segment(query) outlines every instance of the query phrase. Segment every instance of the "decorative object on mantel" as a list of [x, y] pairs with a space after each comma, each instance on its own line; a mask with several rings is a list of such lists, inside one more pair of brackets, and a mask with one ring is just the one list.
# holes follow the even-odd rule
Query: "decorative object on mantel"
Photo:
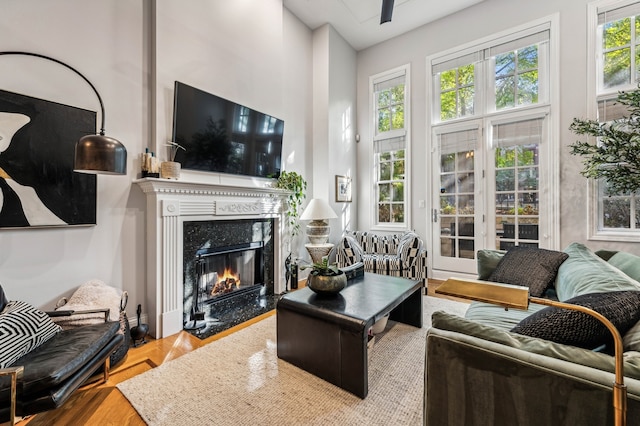
[[149, 148], [145, 148], [145, 153], [141, 154], [141, 178], [159, 178], [160, 176], [159, 170], [158, 161], [157, 157], [155, 157], [154, 153], [149, 151]]
[[89, 173], [98, 173], [126, 175], [127, 151], [123, 144], [117, 140], [111, 137], [105, 136], [105, 116], [104, 105], [101, 97], [94, 85], [82, 74], [77, 70], [71, 66], [59, 60], [43, 55], [35, 53], [20, 51], [2, 51], [0, 55], [16, 55], [36, 57], [57, 63], [71, 70], [83, 79], [91, 88], [97, 97], [100, 104], [101, 112], [101, 125], [99, 134], [84, 135], [76, 144], [75, 151], [75, 165], [74, 170], [78, 172]]
[[632, 193], [640, 190], [640, 159], [637, 154], [640, 147], [638, 140], [640, 133], [640, 89], [628, 92], [622, 91], [618, 94], [617, 103], [622, 105], [630, 114], [609, 122], [601, 122], [594, 120], [574, 118], [569, 128], [574, 134], [594, 137], [593, 143], [586, 141], [578, 141], [570, 145], [571, 154], [583, 156], [584, 169], [580, 173], [588, 178], [606, 180], [606, 190], [610, 195]]
[[347, 275], [337, 267], [337, 264], [329, 264], [328, 259], [328, 255], [322, 258], [321, 262], [310, 265], [303, 265], [301, 269], [312, 269], [308, 277], [307, 285], [311, 290], [320, 295], [333, 295], [338, 293], [347, 286]]
[[132, 341], [134, 348], [147, 342], [146, 341], [145, 338], [149, 330], [149, 325], [141, 323], [141, 313], [142, 311], [141, 304], [138, 304], [136, 314], [137, 312], [137, 325], [131, 328], [130, 332]]
[[173, 141], [170, 141], [166, 144], [169, 148], [169, 155], [170, 161], [165, 161], [161, 163], [161, 177], [168, 179], [179, 179], [180, 175], [181, 168], [181, 164], [175, 161], [175, 157], [179, 148], [185, 151], [187, 150], [184, 147]]

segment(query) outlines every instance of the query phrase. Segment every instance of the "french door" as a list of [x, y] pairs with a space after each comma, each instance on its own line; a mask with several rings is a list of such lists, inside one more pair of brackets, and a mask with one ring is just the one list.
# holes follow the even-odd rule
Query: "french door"
[[547, 234], [550, 194], [542, 195], [548, 184], [541, 158], [547, 158], [546, 115], [540, 114], [531, 116], [518, 115], [495, 120], [474, 121], [464, 124], [444, 126], [435, 129], [433, 136], [435, 147], [432, 159], [433, 181], [432, 242], [433, 270], [476, 274], [476, 251], [485, 248], [506, 250], [514, 246], [540, 247], [549, 248], [549, 242], [542, 237]]
[[483, 204], [481, 186], [482, 170], [480, 166], [482, 162], [480, 145], [482, 133], [479, 123], [457, 128], [447, 126], [445, 131], [435, 130], [436, 151], [433, 156], [434, 184], [433, 191], [434, 195], [432, 216], [433, 254], [433, 269], [471, 273], [476, 270], [475, 252], [479, 247], [481, 228]]

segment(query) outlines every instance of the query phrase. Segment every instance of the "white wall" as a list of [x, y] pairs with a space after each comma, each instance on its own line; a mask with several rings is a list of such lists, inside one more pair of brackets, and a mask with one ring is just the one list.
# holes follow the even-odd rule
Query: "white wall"
[[[86, 75], [98, 89], [105, 103], [107, 133], [123, 142], [129, 154], [127, 176], [98, 176], [98, 226], [79, 228], [0, 230], [0, 280], [9, 298], [25, 300], [39, 307], [50, 308], [62, 296], [69, 296], [77, 286], [94, 277], [130, 292], [128, 314], [131, 319], [139, 302], [147, 313], [148, 302], [145, 298], [146, 267], [145, 196], [133, 181], [140, 175], [139, 155], [147, 147], [157, 151], [160, 158], [167, 158], [161, 145], [171, 137], [174, 80], [178, 80], [281, 118], [285, 121], [284, 151], [287, 167], [306, 175], [311, 174], [308, 150], [311, 132], [311, 31], [283, 8], [281, 0], [246, 0], [240, 1], [210, 0], [194, 2], [105, 0], [90, 2], [79, 0], [57, 0], [53, 2], [0, 0], [0, 50], [23, 50], [40, 53], [65, 61]], [[92, 110], [99, 109], [98, 101], [82, 80], [70, 71], [53, 63], [40, 63], [35, 58], [0, 57], [0, 88]], [[220, 181], [225, 177], [183, 173], [186, 179]], [[260, 185], [265, 183], [243, 179], [241, 184]]]
[[[359, 182], [357, 190], [361, 207], [373, 205], [372, 194], [373, 186], [368, 167], [372, 160], [371, 149], [371, 123], [369, 108], [368, 77], [410, 62], [411, 68], [412, 149], [412, 227], [430, 242], [430, 216], [431, 200], [427, 182], [431, 169], [426, 144], [427, 138], [425, 101], [426, 87], [426, 57], [559, 12], [560, 41], [559, 75], [559, 110], [555, 112], [559, 120], [561, 152], [560, 163], [560, 247], [564, 248], [573, 241], [583, 242], [591, 247], [624, 250], [640, 253], [640, 249], [633, 243], [618, 243], [587, 240], [587, 181], [578, 173], [581, 169], [580, 159], [569, 154], [568, 145], [577, 139], [568, 129], [573, 117], [585, 117], [587, 104], [586, 93], [587, 24], [586, 15], [588, 0], [541, 0], [534, 2], [506, 0], [486, 0], [467, 9], [365, 50], [358, 52], [358, 100], [357, 125], [361, 138], [358, 148]], [[358, 228], [365, 230], [372, 226], [369, 208], [358, 210]], [[418, 200], [426, 200], [426, 208], [418, 208]]]
[[313, 172], [308, 198], [321, 198], [327, 200], [339, 218], [330, 221], [331, 232], [328, 242], [337, 243], [345, 229], [355, 229], [355, 221], [356, 203], [335, 203], [335, 175], [348, 176], [357, 181], [355, 135], [354, 127], [356, 114], [356, 52], [333, 27], [327, 24], [315, 30], [313, 34]]
[[[146, 143], [148, 136], [148, 123], [145, 112], [148, 89], [145, 83], [148, 71], [144, 56], [144, 10], [142, 2], [61, 0], [53, 2], [0, 0], [0, 51], [21, 50], [44, 54], [63, 61], [80, 71], [95, 85], [104, 101], [107, 133], [123, 142], [129, 153], [129, 176], [97, 176], [97, 226], [55, 229], [0, 229], [0, 280], [9, 298], [26, 300], [38, 306], [51, 308], [57, 300], [91, 278], [98, 278], [114, 286], [127, 289], [133, 302], [144, 296], [144, 201], [130, 185], [135, 174], [134, 157]], [[0, 60], [0, 80], [2, 89], [95, 111], [100, 109], [98, 100], [87, 84], [73, 72], [55, 63], [28, 57], [2, 56]]]

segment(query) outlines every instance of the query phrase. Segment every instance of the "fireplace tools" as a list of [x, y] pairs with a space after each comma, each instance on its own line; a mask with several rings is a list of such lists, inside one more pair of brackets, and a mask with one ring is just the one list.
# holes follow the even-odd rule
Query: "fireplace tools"
[[195, 263], [196, 270], [196, 280], [194, 284], [194, 298], [191, 310], [190, 317], [191, 322], [186, 324], [184, 327], [185, 330], [197, 330], [206, 327], [205, 315], [204, 311], [200, 311], [200, 306], [199, 299], [201, 288], [201, 283], [204, 272], [204, 261], [199, 255]]

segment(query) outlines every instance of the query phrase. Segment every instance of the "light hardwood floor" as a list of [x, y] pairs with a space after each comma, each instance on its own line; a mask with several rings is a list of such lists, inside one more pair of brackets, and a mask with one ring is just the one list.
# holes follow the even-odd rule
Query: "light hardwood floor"
[[[87, 384], [81, 388], [60, 408], [33, 416], [18, 423], [19, 426], [87, 425], [116, 425], [120, 426], [139, 425], [145, 425], [145, 423], [128, 401], [115, 386], [125, 380], [170, 360], [177, 358], [200, 347], [246, 327], [276, 313], [271, 311], [217, 335], [201, 340], [184, 331], [166, 338], [155, 340], [149, 338], [147, 343], [137, 347], [131, 348], [123, 361], [117, 365], [112, 367], [109, 381], [105, 383], [100, 381]], [[428, 295], [440, 297], [433, 292], [441, 282], [430, 280], [428, 287]]]

